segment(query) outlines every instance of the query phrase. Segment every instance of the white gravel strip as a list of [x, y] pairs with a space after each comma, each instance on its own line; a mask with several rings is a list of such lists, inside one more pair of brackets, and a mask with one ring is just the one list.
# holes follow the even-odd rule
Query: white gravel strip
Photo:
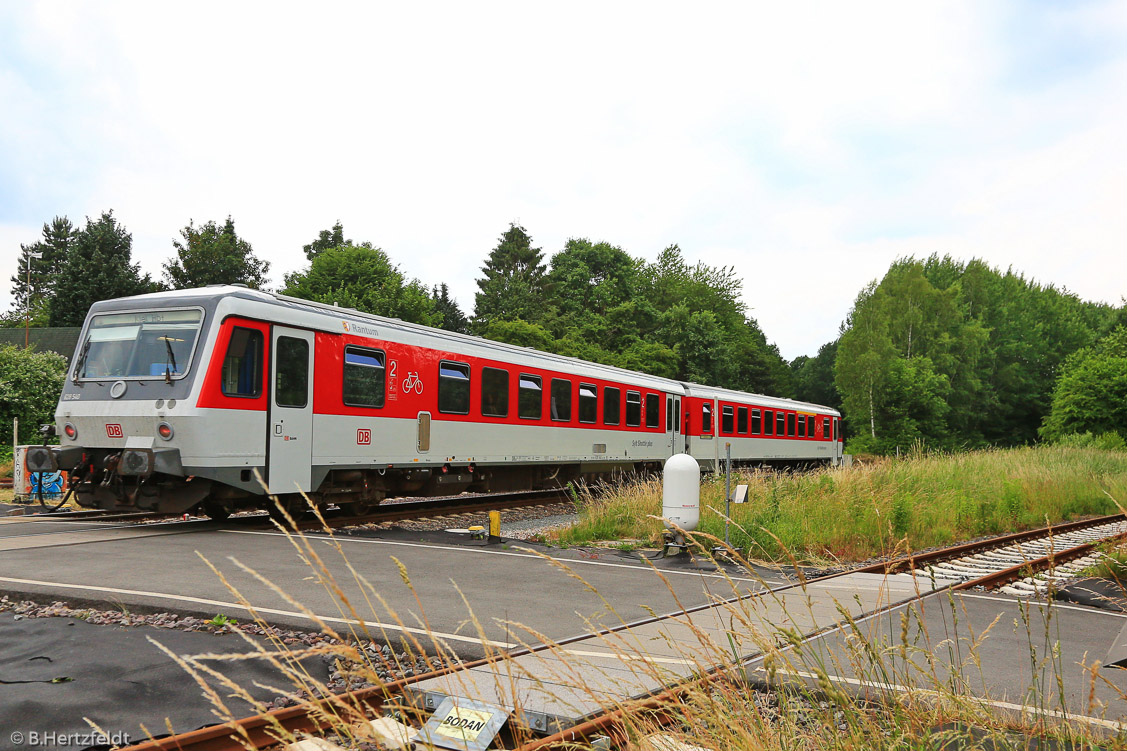
[[520, 540], [527, 540], [535, 538], [541, 535], [545, 535], [551, 530], [566, 528], [576, 523], [580, 517], [575, 512], [565, 514], [557, 514], [535, 518], [526, 518], [507, 522], [503, 521], [501, 525], [501, 537]]

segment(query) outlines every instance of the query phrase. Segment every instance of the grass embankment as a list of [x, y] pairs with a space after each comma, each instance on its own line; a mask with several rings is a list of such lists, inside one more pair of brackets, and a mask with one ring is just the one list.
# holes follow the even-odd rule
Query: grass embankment
[[[917, 550], [981, 536], [1032, 528], [1088, 515], [1114, 513], [1118, 503], [1127, 503], [1127, 452], [1061, 447], [1036, 447], [890, 459], [847, 469], [828, 469], [800, 474], [765, 472], [733, 472], [733, 484], [749, 484], [748, 503], [732, 506], [731, 543], [752, 558], [782, 561], [792, 556], [801, 562], [825, 562], [831, 560], [862, 560], [908, 548]], [[660, 545], [662, 498], [660, 479], [653, 479], [598, 496], [581, 497], [579, 523], [554, 535], [556, 541], [567, 544], [629, 539]], [[701, 520], [697, 531], [724, 539], [724, 478], [707, 476], [701, 486]]]

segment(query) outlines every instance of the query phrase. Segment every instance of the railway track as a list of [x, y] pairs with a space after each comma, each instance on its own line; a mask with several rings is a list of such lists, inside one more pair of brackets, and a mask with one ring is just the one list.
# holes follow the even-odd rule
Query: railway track
[[[226, 528], [257, 530], [275, 529], [266, 513], [232, 517], [221, 522], [203, 518], [182, 519], [177, 515], [136, 512], [125, 513], [92, 511], [87, 512], [51, 513], [16, 518], [26, 523], [45, 522], [68, 522], [65, 528], [34, 531], [23, 524], [9, 532], [0, 526], [0, 548], [10, 543], [18, 545], [25, 541], [36, 547], [65, 545], [74, 540], [87, 544], [120, 539], [100, 536], [105, 532], [135, 529], [149, 536], [157, 534], [180, 534]], [[502, 511], [557, 503], [567, 498], [566, 489], [546, 490], [458, 497], [439, 500], [390, 502], [364, 515], [350, 515], [339, 509], [326, 509], [319, 518], [308, 512], [296, 515], [283, 526], [311, 532], [390, 522], [439, 518], [492, 511]]]
[[[541, 490], [458, 496], [422, 501], [388, 500], [365, 515], [349, 515], [339, 508], [323, 510], [322, 517], [333, 527], [361, 524], [372, 524], [426, 517], [429, 518], [493, 510], [518, 508], [568, 500], [566, 487]], [[150, 512], [118, 512], [99, 509], [84, 509], [26, 514], [26, 519], [47, 520], [144, 521], [180, 518], [182, 514], [157, 514]], [[306, 512], [293, 515], [300, 529], [312, 529], [323, 525]], [[252, 518], [262, 518], [263, 513], [251, 516], [234, 516], [229, 521]], [[38, 508], [32, 504], [29, 509]]]
[[[758, 593], [753, 598], [802, 589], [816, 583], [858, 573], [878, 573], [893, 577], [922, 577], [933, 584], [915, 595], [920, 600], [951, 590], [1002, 587], [1031, 578], [1051, 584], [1060, 580], [1064, 565], [1083, 566], [1098, 559], [1095, 549], [1102, 543], [1127, 537], [1127, 521], [1122, 514], [986, 540], [861, 568]], [[400, 697], [412, 691], [415, 685], [437, 678], [522, 657], [547, 649], [544, 644], [418, 676], [379, 687], [356, 691], [273, 712], [136, 746], [137, 751], [233, 751], [248, 748], [272, 748], [280, 731], [315, 734], [327, 725], [326, 717], [354, 720], [377, 717], [388, 707], [404, 705]], [[680, 699], [693, 688], [716, 680], [731, 680], [730, 665], [700, 672], [689, 680], [666, 687], [551, 735], [509, 747], [522, 751], [564, 748], [602, 736], [612, 743], [623, 741], [630, 714], [644, 711], [661, 721], [662, 711], [675, 712]], [[711, 604], [610, 629], [600, 635], [681, 616], [715, 607]], [[1045, 591], [1037, 584], [1010, 589], [1027, 596]], [[842, 628], [842, 624], [804, 636], [808, 640]], [[905, 604], [901, 601], [868, 613], [866, 618]], [[586, 637], [581, 636], [552, 645], [556, 650]], [[721, 604], [739, 602], [739, 596]]]
[[1001, 589], [1010, 595], [1029, 596], [1046, 592], [1056, 584], [1097, 563], [1100, 557], [1096, 548], [1099, 543], [1127, 536], [1127, 521], [1121, 513], [966, 544], [857, 569], [856, 573], [880, 573], [924, 578], [960, 590], [972, 588]]

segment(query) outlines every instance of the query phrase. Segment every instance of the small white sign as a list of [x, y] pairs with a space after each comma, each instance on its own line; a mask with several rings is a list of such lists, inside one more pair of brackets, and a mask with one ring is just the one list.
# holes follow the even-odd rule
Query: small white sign
[[485, 751], [508, 718], [510, 711], [503, 708], [460, 697], [446, 697], [420, 731], [418, 741], [457, 751]]

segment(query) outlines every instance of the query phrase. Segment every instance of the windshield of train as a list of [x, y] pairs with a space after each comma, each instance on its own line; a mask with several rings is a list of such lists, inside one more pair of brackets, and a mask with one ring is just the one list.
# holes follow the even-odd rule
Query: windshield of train
[[75, 377], [81, 379], [125, 378], [175, 378], [187, 372], [202, 320], [202, 312], [198, 310], [164, 310], [160, 311], [103, 314], [95, 315], [91, 320], [87, 337], [76, 360]]

